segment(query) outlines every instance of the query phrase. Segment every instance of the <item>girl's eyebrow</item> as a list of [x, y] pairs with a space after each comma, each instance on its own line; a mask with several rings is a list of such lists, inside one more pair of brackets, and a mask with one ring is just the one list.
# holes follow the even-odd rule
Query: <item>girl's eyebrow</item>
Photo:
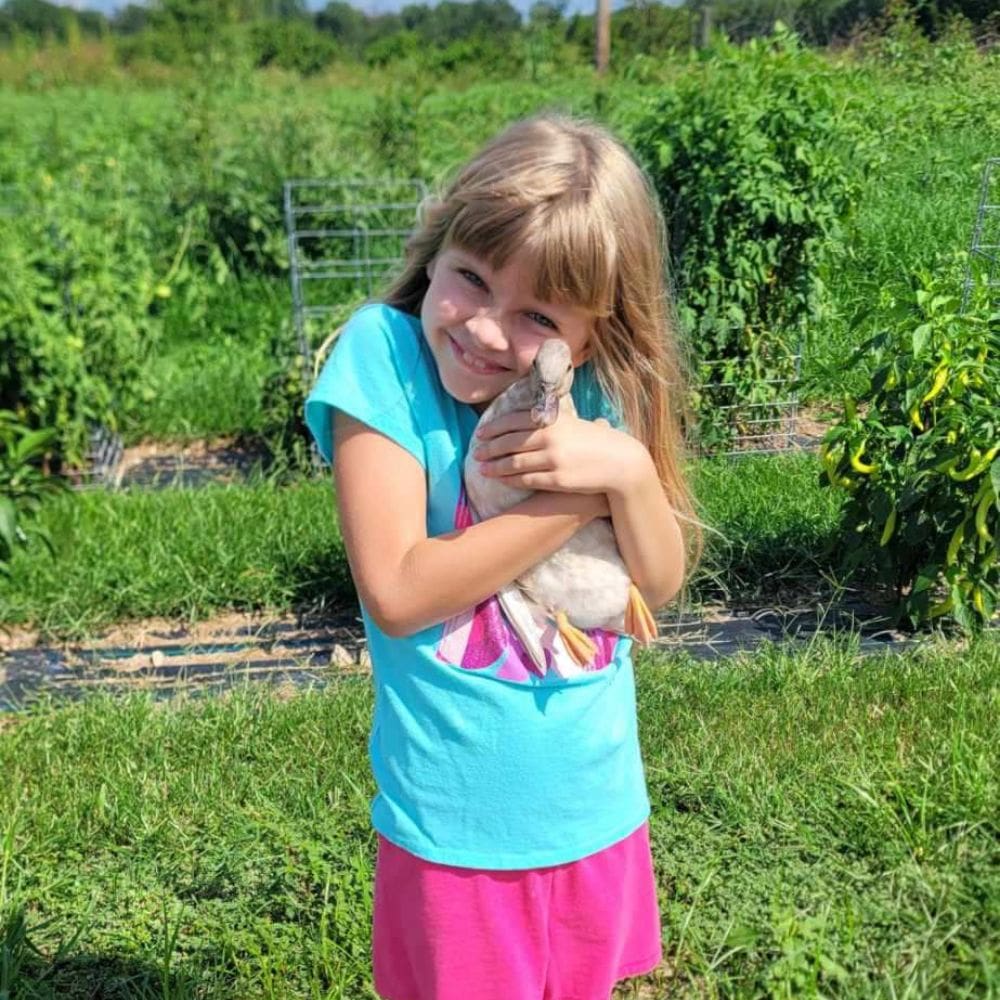
[[[493, 275], [489, 263], [466, 251], [453, 247], [449, 249], [455, 258], [455, 263], [459, 266], [475, 271], [481, 279], [488, 283]], [[527, 307], [544, 314], [553, 322], [557, 322], [559, 317], [553, 314], [567, 307], [554, 302], [548, 302], [537, 298], [533, 293], [529, 293]]]

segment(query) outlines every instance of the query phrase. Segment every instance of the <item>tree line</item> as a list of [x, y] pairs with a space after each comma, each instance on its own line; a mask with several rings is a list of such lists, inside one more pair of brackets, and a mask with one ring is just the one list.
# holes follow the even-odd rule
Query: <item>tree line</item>
[[[431, 58], [449, 69], [449, 58], [456, 63], [481, 61], [485, 73], [494, 70], [526, 40], [589, 58], [594, 46], [595, 14], [568, 14], [566, 0], [536, 0], [524, 17], [509, 0], [442, 0], [437, 4], [411, 3], [392, 13], [367, 14], [344, 0], [335, 0], [312, 12], [302, 0], [155, 0], [147, 5], [129, 3], [109, 17], [96, 10], [76, 9], [42, 0], [6, 0], [0, 7], [0, 43], [71, 43], [82, 38], [112, 39], [123, 62], [143, 57], [171, 64], [182, 63], [228, 36], [240, 36], [249, 47], [256, 66], [275, 64], [305, 73], [314, 72], [340, 57], [381, 65], [402, 58]], [[996, 0], [686, 0], [677, 7], [650, 0], [632, 0], [612, 15], [611, 44], [617, 59], [691, 46], [712, 29], [738, 42], [769, 33], [777, 19], [792, 27], [808, 44], [827, 45], [886, 18], [906, 16], [931, 40], [943, 32], [956, 16], [1000, 34], [1000, 15]]]

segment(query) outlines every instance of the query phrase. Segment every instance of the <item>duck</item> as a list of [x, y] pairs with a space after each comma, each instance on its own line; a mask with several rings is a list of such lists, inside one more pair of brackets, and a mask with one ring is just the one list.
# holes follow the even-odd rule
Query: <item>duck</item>
[[[559, 643], [577, 669], [584, 670], [593, 662], [598, 648], [584, 630], [602, 629], [630, 636], [645, 646], [657, 637], [656, 621], [623, 562], [610, 518], [597, 518], [580, 529], [561, 547], [525, 572], [496, 595], [509, 621], [541, 674], [546, 672], [545, 645]], [[577, 413], [570, 391], [575, 373], [569, 347], [561, 340], [551, 338], [542, 344], [528, 373], [493, 399], [480, 416], [477, 427], [512, 411], [529, 410], [534, 426], [545, 427]], [[494, 517], [530, 497], [532, 492], [483, 475], [470, 447], [462, 468], [467, 501], [475, 521]], [[550, 656], [552, 663], [566, 663], [566, 656]]]

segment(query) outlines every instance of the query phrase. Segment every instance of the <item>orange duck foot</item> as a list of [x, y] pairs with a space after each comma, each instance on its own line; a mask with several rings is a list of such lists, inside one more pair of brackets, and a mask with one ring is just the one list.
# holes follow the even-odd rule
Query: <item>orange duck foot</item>
[[555, 619], [557, 629], [562, 638], [571, 657], [577, 665], [584, 667], [592, 662], [597, 653], [597, 647], [591, 639], [583, 632], [571, 624], [564, 612], [556, 612]]
[[634, 584], [630, 584], [628, 604], [626, 608], [624, 625], [626, 633], [632, 635], [637, 642], [643, 645], [647, 645], [657, 638], [658, 631], [656, 622], [639, 590]]

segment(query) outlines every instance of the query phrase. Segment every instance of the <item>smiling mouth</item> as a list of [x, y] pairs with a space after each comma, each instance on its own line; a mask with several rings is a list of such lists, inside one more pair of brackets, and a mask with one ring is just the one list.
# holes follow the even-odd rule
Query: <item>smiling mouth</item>
[[496, 365], [482, 360], [461, 347], [455, 339], [449, 336], [449, 342], [453, 353], [463, 366], [474, 373], [486, 375], [497, 374], [508, 371], [506, 367]]

